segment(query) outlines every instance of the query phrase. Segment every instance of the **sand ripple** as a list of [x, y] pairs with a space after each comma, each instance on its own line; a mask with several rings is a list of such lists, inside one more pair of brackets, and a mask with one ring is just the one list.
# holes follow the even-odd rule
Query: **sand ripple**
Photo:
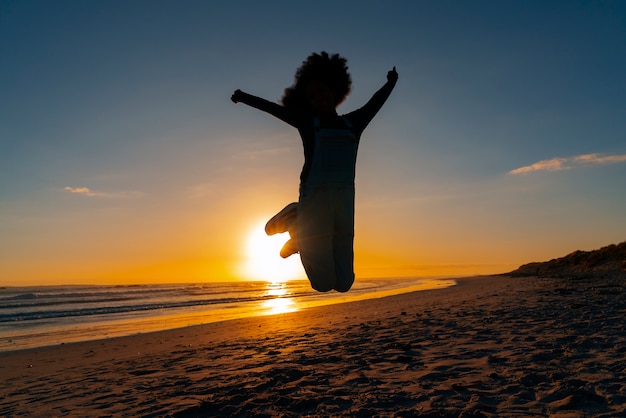
[[626, 282], [617, 279], [589, 280], [490, 277], [469, 279], [452, 288], [312, 309], [296, 313], [224, 323], [67, 346], [0, 354], [0, 416], [163, 416], [186, 417], [224, 416], [477, 417], [626, 417]]

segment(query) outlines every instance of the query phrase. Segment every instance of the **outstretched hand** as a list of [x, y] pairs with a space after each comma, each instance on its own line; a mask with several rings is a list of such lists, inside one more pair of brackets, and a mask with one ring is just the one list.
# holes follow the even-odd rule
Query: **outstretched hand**
[[237, 103], [241, 101], [243, 95], [241, 90], [237, 89], [233, 94], [231, 97], [231, 101], [234, 103]]
[[390, 70], [387, 74], [387, 79], [389, 82], [393, 82], [395, 83], [398, 79], [398, 74], [396, 70], [396, 69], [395, 65], [392, 70]]

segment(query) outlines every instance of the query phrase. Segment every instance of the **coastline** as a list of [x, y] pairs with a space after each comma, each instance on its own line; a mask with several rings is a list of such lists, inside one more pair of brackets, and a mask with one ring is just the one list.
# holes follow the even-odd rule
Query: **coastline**
[[296, 312], [247, 318], [103, 340], [0, 353], [0, 415], [46, 416], [67, 414], [79, 416], [112, 415], [193, 417], [211, 415], [248, 416], [252, 415], [415, 416], [592, 416], [606, 417], [626, 414], [626, 384], [623, 379], [626, 336], [622, 318], [626, 312], [625, 282], [608, 279], [589, 281], [530, 277], [486, 276], [457, 279], [457, 286], [304, 309]]
[[381, 297], [421, 290], [440, 288], [455, 285], [455, 280], [448, 278], [371, 278], [360, 280], [349, 293], [319, 293], [311, 289], [308, 280], [281, 282], [233, 282], [189, 284], [111, 286], [65, 286], [12, 288], [0, 297], [0, 352], [4, 352], [139, 334], [236, 319], [298, 311], [305, 308]]

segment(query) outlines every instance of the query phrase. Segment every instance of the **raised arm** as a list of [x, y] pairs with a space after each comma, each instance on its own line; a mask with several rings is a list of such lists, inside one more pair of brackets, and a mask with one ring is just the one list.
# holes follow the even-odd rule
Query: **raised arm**
[[367, 125], [374, 117], [382, 107], [390, 95], [394, 88], [398, 79], [398, 74], [395, 65], [387, 74], [387, 81], [370, 99], [363, 107], [353, 112], [353, 115], [358, 118], [359, 121], [362, 126], [361, 129], [365, 129]]
[[268, 113], [292, 126], [297, 127], [298, 122], [297, 117], [294, 113], [288, 110], [284, 107], [278, 104], [256, 96], [243, 92], [240, 90], [236, 90], [231, 97], [231, 99], [235, 104], [240, 102], [260, 110]]

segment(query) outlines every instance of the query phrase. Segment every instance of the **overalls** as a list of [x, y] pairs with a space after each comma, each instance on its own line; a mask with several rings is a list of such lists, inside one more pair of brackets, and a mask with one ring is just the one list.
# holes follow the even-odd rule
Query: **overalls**
[[315, 142], [311, 165], [307, 178], [300, 186], [300, 194], [298, 208], [297, 242], [302, 263], [313, 288], [322, 292], [334, 289], [340, 292], [348, 292], [354, 281], [354, 273], [353, 269], [354, 207], [355, 192], [354, 187], [356, 157], [358, 148], [357, 139], [348, 120], [343, 118], [346, 129], [328, 129], [320, 128], [320, 120], [316, 117], [314, 121], [315, 133]]

